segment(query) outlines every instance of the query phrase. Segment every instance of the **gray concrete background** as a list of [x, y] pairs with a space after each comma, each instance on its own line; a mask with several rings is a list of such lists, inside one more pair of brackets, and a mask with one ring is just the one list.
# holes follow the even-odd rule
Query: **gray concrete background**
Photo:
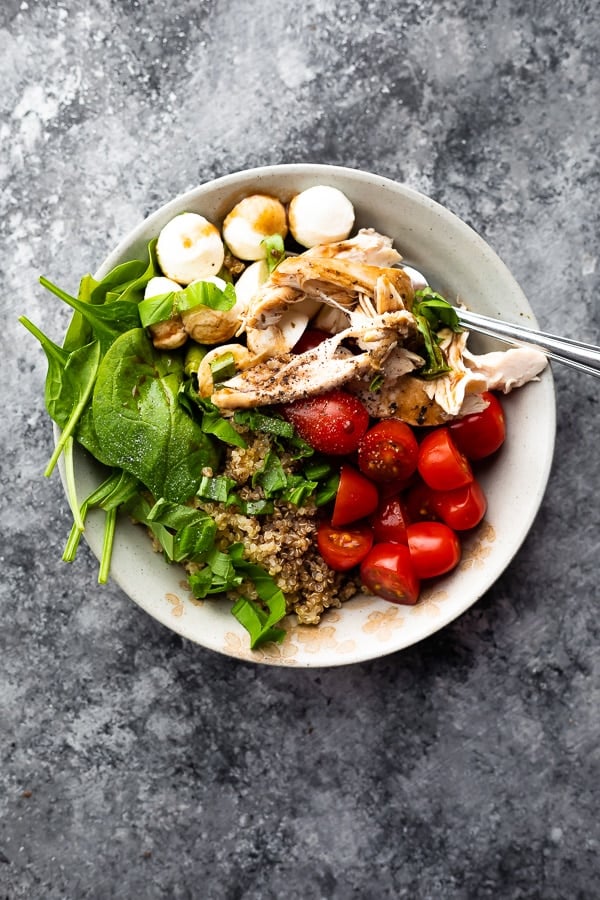
[[314, 161], [364, 168], [407, 183], [444, 203], [481, 233], [511, 268], [545, 329], [600, 343], [598, 303], [600, 22], [593, 2], [378, 2], [155, 2], [5, 0], [0, 9], [0, 279], [3, 310], [2, 347], [0, 665], [0, 898], [253, 898], [465, 898], [594, 898], [598, 896], [598, 655], [599, 543], [598, 382], [556, 367], [558, 438], [552, 477], [539, 516], [515, 562], [477, 605], [441, 633], [405, 652], [363, 665], [319, 672], [261, 668], [222, 658], [179, 639], [142, 613], [114, 586], [96, 586], [96, 562], [84, 546], [71, 568], [59, 561], [71, 518], [57, 477], [41, 477], [53, 443], [42, 400], [45, 363], [15, 319], [24, 312], [50, 334], [60, 335], [68, 317], [36, 285], [40, 272], [72, 290], [129, 228], [170, 197], [217, 175], [264, 163]]

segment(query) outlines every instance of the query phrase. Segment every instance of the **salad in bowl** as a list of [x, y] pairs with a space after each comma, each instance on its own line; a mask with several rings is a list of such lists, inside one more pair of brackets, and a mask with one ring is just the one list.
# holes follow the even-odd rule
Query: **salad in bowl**
[[[95, 275], [84, 275], [75, 296], [42, 277], [43, 286], [74, 310], [66, 336], [57, 344], [23, 316], [21, 322], [40, 341], [48, 359], [46, 406], [56, 426], [56, 445], [46, 475], [59, 463], [74, 520], [63, 558], [72, 562], [84, 534], [99, 557], [99, 582], [113, 574], [131, 596], [162, 621], [199, 643], [238, 657], [298, 665], [328, 665], [366, 658], [406, 646], [455, 617], [483, 593], [518, 549], [540, 501], [549, 469], [554, 422], [549, 414], [548, 445], [521, 514], [522, 525], [505, 534], [498, 482], [515, 476], [514, 458], [520, 451], [510, 426], [523, 415], [513, 395], [551, 392], [545, 357], [533, 349], [475, 346], [458, 319], [456, 303], [489, 311], [471, 285], [497, 276], [483, 291], [491, 301], [505, 289], [519, 313], [531, 313], [507, 271], [478, 236], [440, 206], [408, 189], [364, 173], [322, 166], [277, 166], [222, 178], [168, 204], [128, 237]], [[488, 556], [491, 564], [474, 574], [474, 559]], [[405, 627], [413, 610], [415, 627]]]

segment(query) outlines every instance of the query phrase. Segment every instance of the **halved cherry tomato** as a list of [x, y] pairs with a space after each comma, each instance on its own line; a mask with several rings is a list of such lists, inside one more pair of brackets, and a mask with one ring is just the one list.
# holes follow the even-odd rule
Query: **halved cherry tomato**
[[438, 428], [426, 435], [419, 446], [418, 459], [418, 470], [424, 482], [436, 490], [451, 490], [465, 485], [473, 481], [473, 474], [468, 459], [455, 445], [450, 435], [448, 428], [444, 426]]
[[481, 395], [488, 403], [487, 407], [480, 412], [471, 414], [450, 423], [448, 427], [456, 446], [471, 460], [479, 460], [492, 454], [502, 445], [505, 439], [506, 429], [504, 412], [501, 404], [497, 397], [491, 392], [486, 392]]
[[420, 479], [416, 484], [407, 491], [405, 498], [405, 506], [409, 522], [414, 522], [428, 520], [435, 520], [439, 518], [435, 507], [435, 491], [422, 481]]
[[403, 544], [387, 542], [375, 544], [362, 561], [360, 569], [361, 580], [364, 587], [369, 591], [391, 602], [404, 605], [412, 605], [416, 603], [420, 590], [420, 582], [412, 562], [409, 547]]
[[335, 500], [332, 521], [332, 525], [336, 528], [369, 516], [377, 508], [379, 497], [376, 486], [352, 466], [345, 464], [341, 466], [339, 484]]
[[452, 529], [442, 522], [423, 522], [412, 523], [407, 529], [408, 546], [412, 563], [419, 578], [431, 578], [447, 573], [457, 566], [461, 556], [461, 548], [459, 538]]
[[458, 531], [467, 530], [473, 528], [480, 523], [484, 516], [487, 508], [487, 501], [483, 490], [478, 482], [474, 479], [470, 484], [450, 491], [432, 491], [434, 507], [440, 519], [451, 528]]
[[329, 567], [340, 572], [346, 571], [358, 565], [367, 555], [373, 544], [373, 533], [370, 527], [366, 525], [343, 528], [334, 528], [331, 524], [324, 522], [319, 525], [317, 532], [317, 546], [322, 557]]
[[352, 453], [357, 449], [360, 441], [368, 428], [369, 414], [366, 408], [357, 397], [344, 391], [337, 389], [316, 397], [294, 401], [290, 403], [281, 405], [280, 409], [283, 416], [294, 425], [300, 436], [312, 447], [320, 452], [331, 455], [344, 455]]
[[409, 478], [416, 471], [418, 454], [418, 444], [413, 431], [405, 422], [393, 417], [379, 422], [365, 433], [358, 447], [358, 460], [360, 471], [377, 482], [385, 482]]
[[292, 349], [292, 352], [296, 354], [301, 354], [318, 346], [325, 340], [331, 337], [332, 335], [318, 329], [306, 329], [298, 341]]
[[408, 517], [404, 503], [401, 497], [397, 495], [381, 501], [371, 520], [374, 534], [375, 542], [407, 543], [406, 529], [408, 522]]

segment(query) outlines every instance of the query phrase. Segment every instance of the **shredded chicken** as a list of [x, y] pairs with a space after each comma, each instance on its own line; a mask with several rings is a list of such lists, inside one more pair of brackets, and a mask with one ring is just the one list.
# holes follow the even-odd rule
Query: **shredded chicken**
[[384, 275], [388, 284], [396, 291], [404, 307], [411, 308], [413, 293], [410, 279], [403, 270], [370, 265], [349, 259], [307, 257], [305, 253], [299, 256], [290, 257], [281, 262], [268, 280], [255, 295], [246, 314], [246, 327], [264, 328], [276, 323], [291, 303], [299, 302], [307, 297], [329, 304], [351, 309], [357, 306], [361, 296], [374, 299], [378, 280]]
[[392, 245], [392, 239], [377, 232], [372, 228], [360, 229], [355, 237], [343, 241], [318, 245], [305, 252], [303, 256], [326, 258], [350, 259], [369, 265], [384, 267], [392, 267], [401, 261], [402, 256]]
[[[449, 328], [437, 334], [443, 354], [449, 366], [448, 373], [428, 381], [413, 374], [426, 363], [418, 351], [423, 345], [411, 311], [415, 293], [409, 275], [395, 266], [402, 256], [393, 248], [391, 239], [371, 229], [361, 229], [354, 238], [316, 247], [283, 260], [264, 282], [257, 278], [245, 300], [237, 337], [246, 336], [236, 375], [214, 387], [208, 365], [204, 365], [202, 393], [223, 410], [281, 403], [317, 395], [342, 385], [359, 396], [373, 418], [396, 416], [413, 425], [438, 425], [455, 417], [486, 407], [481, 394], [490, 389], [508, 391], [536, 377], [546, 364], [546, 358], [537, 351], [522, 348], [476, 356], [466, 349], [468, 332], [453, 333]], [[332, 336], [313, 349], [297, 354], [290, 352], [309, 323], [328, 331]]]
[[522, 346], [508, 349], [504, 351], [495, 351], [480, 355], [474, 355], [466, 347], [463, 352], [463, 359], [468, 369], [485, 379], [487, 385], [486, 390], [499, 390], [506, 394], [532, 380], [536, 380], [547, 364], [547, 358], [542, 352], [533, 348]]
[[[289, 354], [269, 359], [249, 368], [225, 382], [212, 396], [213, 403], [222, 409], [243, 408], [290, 401], [317, 395], [364, 375], [381, 372], [384, 363], [401, 338], [406, 336], [414, 329], [413, 318], [406, 310], [374, 317], [367, 326], [352, 326], [324, 341], [313, 349], [297, 355]], [[362, 352], [354, 353], [341, 345], [344, 340], [359, 340]]]

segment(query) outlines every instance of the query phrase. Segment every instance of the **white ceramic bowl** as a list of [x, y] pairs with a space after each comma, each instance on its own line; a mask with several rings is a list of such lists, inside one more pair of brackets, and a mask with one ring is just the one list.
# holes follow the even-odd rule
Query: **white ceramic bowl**
[[[464, 544], [464, 555], [457, 571], [424, 589], [421, 601], [414, 607], [397, 606], [375, 597], [357, 597], [325, 615], [319, 627], [299, 626], [289, 618], [285, 623], [287, 636], [281, 644], [250, 651], [247, 634], [229, 612], [230, 603], [213, 599], [200, 602], [189, 597], [183, 572], [152, 551], [146, 532], [123, 519], [119, 524], [110, 574], [133, 601], [167, 627], [202, 646], [236, 658], [270, 664], [303, 667], [323, 667], [353, 663], [392, 653], [419, 641], [451, 622], [479, 599], [508, 566], [527, 535], [543, 497], [551, 465], [555, 433], [555, 403], [552, 376], [549, 368], [540, 379], [506, 397], [507, 442], [481, 476], [489, 505], [485, 521]], [[476, 312], [537, 326], [528, 302], [508, 270], [480, 236], [448, 210], [414, 190], [377, 175], [351, 169], [309, 164], [295, 164], [259, 168], [225, 176], [188, 192], [165, 205], [134, 229], [101, 265], [95, 277], [101, 278], [116, 264], [145, 253], [147, 243], [174, 214], [195, 210], [218, 225], [236, 202], [251, 192], [262, 191], [288, 201], [296, 192], [315, 184], [329, 184], [342, 190], [356, 207], [356, 227], [371, 226], [390, 236], [406, 260], [428, 275], [432, 286], [450, 298], [460, 297]], [[101, 478], [98, 468], [84, 451], [77, 450], [76, 474], [79, 496], [86, 496]], [[84, 535], [95, 555], [101, 555], [103, 513], [92, 511]], [[493, 348], [493, 342], [471, 339], [475, 348]]]

